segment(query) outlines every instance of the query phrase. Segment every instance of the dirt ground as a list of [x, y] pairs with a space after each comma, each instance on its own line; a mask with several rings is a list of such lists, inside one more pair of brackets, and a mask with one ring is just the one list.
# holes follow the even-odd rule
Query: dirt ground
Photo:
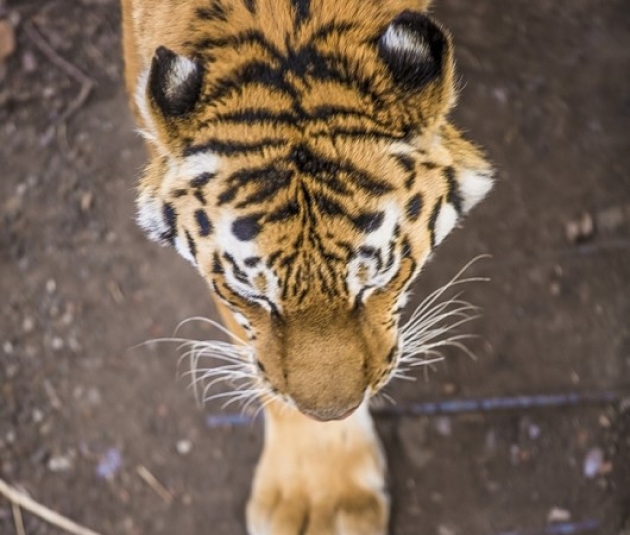
[[[477, 262], [469, 272], [492, 280], [468, 286], [465, 297], [485, 310], [469, 330], [482, 336], [469, 344], [478, 360], [453, 351], [426, 376], [388, 388], [398, 404], [381, 406], [378, 424], [390, 460], [393, 503], [392, 535], [523, 535], [585, 533], [617, 535], [630, 532], [630, 11], [627, 0], [439, 0], [434, 12], [454, 33], [462, 89], [456, 120], [487, 150], [499, 171], [496, 190], [442, 247], [415, 287], [417, 301], [448, 280], [470, 259], [485, 252], [493, 257]], [[133, 128], [122, 87], [119, 7], [113, 0], [0, 0], [0, 51], [9, 26], [15, 30], [15, 50], [0, 66], [0, 477], [32, 495], [39, 502], [105, 535], [204, 534], [244, 535], [243, 510], [261, 443], [262, 424], [221, 423], [219, 406], [198, 409], [184, 381], [177, 381], [177, 351], [170, 345], [135, 346], [151, 338], [170, 335], [181, 319], [214, 314], [204, 283], [176, 253], [147, 242], [133, 220], [134, 182], [145, 156]], [[27, 535], [62, 534], [35, 517], [24, 513]], [[10, 503], [0, 498], [0, 535], [15, 533]], [[522, 396], [520, 408], [493, 410], [489, 398]], [[455, 401], [453, 412], [428, 416], [427, 401]], [[139, 475], [143, 468], [155, 476], [168, 494], [160, 493]], [[200, 323], [185, 328], [186, 336], [211, 336]], [[475, 410], [462, 411], [461, 400], [476, 400]]]

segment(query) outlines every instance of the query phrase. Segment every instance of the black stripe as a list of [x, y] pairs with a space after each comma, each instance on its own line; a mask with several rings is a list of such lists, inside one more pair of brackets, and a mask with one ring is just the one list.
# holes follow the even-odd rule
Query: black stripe
[[394, 190], [393, 186], [375, 177], [374, 177], [363, 171], [350, 167], [347, 172], [350, 174], [354, 184], [358, 186], [361, 189], [376, 196], [380, 196], [385, 194]]
[[293, 7], [295, 12], [294, 17], [295, 25], [300, 26], [310, 15], [310, 0], [292, 0]]
[[419, 163], [428, 170], [432, 170], [438, 168], [439, 166], [437, 163], [429, 161], [424, 161]]
[[403, 139], [404, 135], [398, 135], [388, 131], [365, 128], [340, 128], [336, 129], [332, 129], [328, 132], [325, 132], [324, 135], [331, 137], [341, 136], [339, 137], [369, 138], [373, 138], [383, 139], [389, 141], [394, 141]]
[[219, 20], [224, 22], [228, 20], [228, 13], [226, 9], [219, 0], [210, 0], [210, 6], [206, 7], [198, 7], [196, 11], [197, 16], [202, 19], [207, 20]]
[[243, 142], [226, 140], [212, 139], [208, 140], [202, 144], [191, 146], [185, 149], [184, 154], [185, 157], [195, 154], [205, 152], [212, 152], [224, 156], [238, 155], [243, 153], [254, 152], [259, 152], [267, 148], [271, 148], [280, 147], [286, 144], [285, 140], [273, 138], [264, 138], [254, 142]]
[[230, 96], [234, 92], [241, 92], [244, 86], [251, 84], [260, 84], [288, 95], [295, 99], [300, 97], [293, 86], [285, 80], [282, 70], [275, 68], [267, 63], [259, 61], [255, 61], [245, 65], [226, 76], [218, 80], [213, 91], [203, 96], [204, 103], [212, 103]]
[[255, 30], [248, 30], [222, 38], [209, 38], [205, 37], [194, 44], [194, 48], [198, 51], [226, 48], [237, 48], [244, 45], [258, 44], [273, 57], [279, 60], [284, 57], [278, 48], [270, 41], [266, 37], [261, 31]]
[[407, 177], [404, 184], [406, 189], [409, 190], [414, 186], [415, 182], [416, 176], [414, 173], [410, 173]]
[[201, 204], [205, 206], [207, 204], [206, 199], [203, 192], [199, 189], [196, 189], [194, 192], [194, 196]]
[[339, 84], [357, 91], [369, 99], [378, 108], [382, 108], [383, 104], [381, 94], [374, 89], [375, 84], [373, 79], [361, 77], [355, 65], [353, 65], [348, 57], [341, 53], [331, 53], [327, 54], [318, 52], [318, 64], [324, 66], [324, 68], [314, 69], [308, 73], [313, 79], [323, 81], [333, 81]]
[[323, 215], [332, 216], [347, 215], [347, 213], [342, 205], [329, 197], [325, 195], [321, 194], [314, 194], [314, 200], [316, 205], [319, 210]]
[[351, 162], [337, 162], [313, 153], [306, 145], [299, 145], [294, 149], [289, 157], [299, 171], [315, 178], [321, 183], [340, 193], [347, 193], [345, 182], [339, 179], [339, 173], [344, 172], [350, 175], [350, 181], [356, 186], [371, 194], [379, 196], [392, 191], [394, 187], [362, 170], [357, 169]]
[[431, 215], [429, 221], [428, 226], [430, 233], [431, 248], [435, 248], [435, 227], [442, 205], [443, 199], [441, 196], [437, 201], [434, 207]]
[[287, 219], [294, 218], [300, 214], [300, 208], [298, 202], [292, 201], [282, 206], [267, 216], [265, 222], [274, 222], [283, 221]]
[[294, 173], [290, 170], [284, 170], [274, 173], [268, 177], [258, 179], [261, 183], [260, 187], [253, 193], [246, 197], [247, 198], [236, 205], [237, 208], [244, 208], [251, 204], [257, 204], [268, 200], [278, 194], [283, 190], [289, 187]]
[[190, 233], [186, 229], [185, 233], [187, 240], [188, 247], [191, 255], [196, 261], [196, 256], [197, 252], [196, 249], [196, 245]]
[[283, 254], [283, 250], [277, 250], [275, 251], [269, 255], [266, 264], [266, 266], [271, 269], [279, 257]]
[[176, 236], [177, 214], [173, 205], [169, 203], [164, 203], [162, 213], [164, 222], [168, 229], [161, 234], [160, 238], [168, 242], [172, 245]]
[[199, 175], [190, 181], [190, 186], [194, 188], [199, 188], [207, 185], [210, 180], [216, 177], [215, 173], [205, 172]]
[[444, 174], [448, 184], [448, 188], [447, 201], [451, 203], [454, 207], [459, 217], [462, 213], [462, 199], [455, 176], [455, 172], [454, 167], [450, 166], [444, 169]]
[[407, 173], [411, 173], [415, 171], [415, 159], [407, 154], [395, 154], [395, 158], [397, 162]]
[[225, 252], [222, 256], [231, 264], [235, 278], [246, 285], [250, 285], [249, 279], [247, 273], [244, 272], [237, 263], [236, 261], [229, 253]]
[[215, 252], [213, 257], [212, 272], [214, 274], [223, 274], [224, 270], [222, 264], [220, 260], [219, 254]]
[[179, 198], [186, 195], [188, 190], [181, 188], [173, 191], [172, 194], [175, 198]]
[[195, 211], [195, 219], [199, 228], [199, 232], [200, 236], [205, 237], [210, 235], [213, 230], [213, 226], [208, 216], [204, 210], [199, 209]]
[[410, 257], [412, 254], [412, 247], [410, 242], [408, 238], [404, 237], [401, 249], [401, 257], [404, 258]]
[[261, 258], [259, 257], [249, 257], [244, 260], [244, 264], [248, 267], [255, 267], [260, 262]]
[[255, 14], [257, 9], [256, 2], [256, 0], [243, 0], [243, 3], [245, 7], [251, 14]]
[[211, 122], [219, 121], [250, 124], [259, 123], [265, 123], [288, 124], [293, 125], [298, 121], [298, 117], [290, 112], [284, 111], [280, 112], [264, 109], [246, 109], [228, 113], [218, 114]]
[[[298, 145], [291, 153], [288, 158], [296, 167], [298, 171], [315, 179], [322, 185], [340, 194], [350, 194], [343, 180], [339, 180], [340, 165], [336, 162], [327, 159], [311, 152], [309, 148], [304, 145]], [[304, 191], [305, 196], [311, 196], [308, 192]]]
[[419, 193], [409, 199], [406, 205], [406, 210], [405, 208], [407, 218], [412, 221], [416, 221], [421, 213], [423, 202], [422, 195]]
[[286, 176], [286, 173], [291, 172], [286, 170], [280, 169], [273, 164], [262, 167], [240, 170], [234, 173], [227, 178], [226, 182], [230, 187], [220, 194], [218, 201], [220, 205], [224, 204], [233, 200], [240, 189], [244, 186], [251, 183], [271, 183], [275, 184], [279, 176], [281, 184], [284, 178], [291, 178]]
[[308, 112], [309, 118], [317, 120], [328, 121], [335, 118], [342, 117], [354, 117], [368, 120], [372, 123], [382, 127], [386, 129], [386, 125], [378, 123], [373, 115], [367, 113], [362, 110], [350, 107], [330, 105], [322, 105], [314, 108]]
[[368, 213], [366, 212], [354, 217], [350, 217], [352, 222], [358, 230], [368, 233], [374, 232], [380, 228], [384, 220], [384, 212], [380, 212]]
[[327, 38], [330, 34], [336, 33], [340, 34], [347, 33], [348, 31], [357, 27], [356, 23], [348, 22], [338, 22], [334, 21], [324, 25], [317, 30], [312, 36], [310, 40], [311, 44], [318, 40]]

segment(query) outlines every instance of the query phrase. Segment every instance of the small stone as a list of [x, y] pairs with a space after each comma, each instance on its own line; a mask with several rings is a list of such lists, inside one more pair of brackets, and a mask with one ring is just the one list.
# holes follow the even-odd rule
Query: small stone
[[555, 297], [560, 296], [561, 288], [560, 284], [556, 281], [555, 281], [550, 284], [549, 290], [551, 295]]
[[93, 193], [89, 192], [85, 192], [81, 197], [80, 203], [80, 207], [82, 212], [87, 212], [91, 209], [93, 205], [94, 197]]
[[589, 450], [584, 460], [583, 469], [583, 473], [585, 477], [591, 479], [595, 477], [601, 473], [601, 469], [604, 462], [604, 454], [601, 448], [596, 447]]
[[57, 336], [52, 338], [51, 342], [51, 346], [54, 351], [57, 351], [62, 350], [65, 344], [64, 341], [61, 337], [57, 337]]
[[567, 510], [558, 507], [554, 507], [549, 511], [547, 519], [548, 523], [569, 522], [571, 519], [571, 513]]
[[31, 317], [25, 317], [22, 323], [22, 328], [23, 332], [27, 334], [32, 332], [33, 331], [35, 326], [35, 322], [33, 318]]
[[541, 429], [538, 425], [534, 424], [530, 424], [528, 427], [528, 435], [531, 440], [535, 440], [539, 438], [541, 434]]
[[53, 279], [48, 279], [46, 282], [46, 289], [47, 293], [52, 294], [54, 293], [57, 287], [56, 281]]
[[43, 412], [42, 411], [38, 409], [34, 409], [32, 412], [32, 418], [34, 423], [39, 423], [43, 420], [44, 416]]
[[14, 346], [12, 342], [10, 341], [4, 341], [3, 344], [3, 350], [6, 355], [9, 355], [13, 354], [14, 350]]
[[443, 390], [445, 394], [450, 395], [454, 395], [457, 391], [457, 385], [453, 383], [445, 383], [443, 386]]
[[451, 418], [443, 416], [439, 417], [435, 420], [435, 427], [438, 433], [443, 436], [450, 436], [452, 433], [452, 429]]
[[72, 469], [72, 460], [67, 456], [60, 455], [56, 456], [52, 456], [48, 461], [47, 465], [48, 469], [52, 472], [66, 472]]
[[22, 68], [25, 73], [30, 74], [37, 70], [37, 61], [35, 56], [31, 51], [26, 51], [22, 56], [21, 60]]
[[183, 456], [188, 455], [191, 451], [193, 446], [191, 441], [189, 440], [179, 440], [176, 444], [176, 449], [179, 454]]
[[610, 419], [605, 414], [601, 414], [598, 419], [598, 422], [601, 427], [606, 428], [610, 428], [612, 424], [611, 423]]
[[579, 219], [568, 222], [565, 228], [566, 236], [571, 243], [577, 243], [585, 241], [591, 238], [594, 233], [594, 222], [592, 216], [587, 213], [583, 213]]
[[506, 88], [498, 87], [492, 90], [493, 97], [501, 104], [506, 104], [508, 100], [508, 96]]
[[443, 525], [439, 525], [437, 529], [437, 535], [456, 535], [457, 532], [451, 527]]

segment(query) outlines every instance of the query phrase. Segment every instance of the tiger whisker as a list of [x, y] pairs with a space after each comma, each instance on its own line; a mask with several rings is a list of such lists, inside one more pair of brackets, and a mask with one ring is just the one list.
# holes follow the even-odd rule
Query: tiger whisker
[[179, 329], [188, 323], [196, 321], [202, 322], [210, 325], [231, 337], [232, 339], [236, 340], [245, 346], [247, 343], [224, 326], [220, 323], [214, 320], [207, 318], [199, 316], [195, 316], [184, 320], [179, 323], [174, 332], [177, 333]]

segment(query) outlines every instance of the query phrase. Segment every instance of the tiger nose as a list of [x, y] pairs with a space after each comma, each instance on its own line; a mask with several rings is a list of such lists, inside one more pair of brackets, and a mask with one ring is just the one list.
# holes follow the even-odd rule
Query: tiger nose
[[329, 409], [313, 409], [301, 408], [298, 406], [299, 410], [304, 414], [318, 421], [323, 422], [338, 420], [342, 420], [348, 417], [355, 412], [355, 411], [361, 404], [360, 402], [348, 410], [341, 407], [336, 407]]
[[[322, 371], [314, 374], [305, 373], [305, 370], [301, 370], [297, 377], [288, 376], [288, 393], [298, 410], [304, 414], [318, 421], [324, 421], [339, 420], [345, 418], [354, 412], [365, 398], [367, 385], [364, 376], [357, 374], [354, 378], [348, 372], [345, 377], [336, 374], [329, 374]], [[312, 379], [308, 380], [310, 374]]]

